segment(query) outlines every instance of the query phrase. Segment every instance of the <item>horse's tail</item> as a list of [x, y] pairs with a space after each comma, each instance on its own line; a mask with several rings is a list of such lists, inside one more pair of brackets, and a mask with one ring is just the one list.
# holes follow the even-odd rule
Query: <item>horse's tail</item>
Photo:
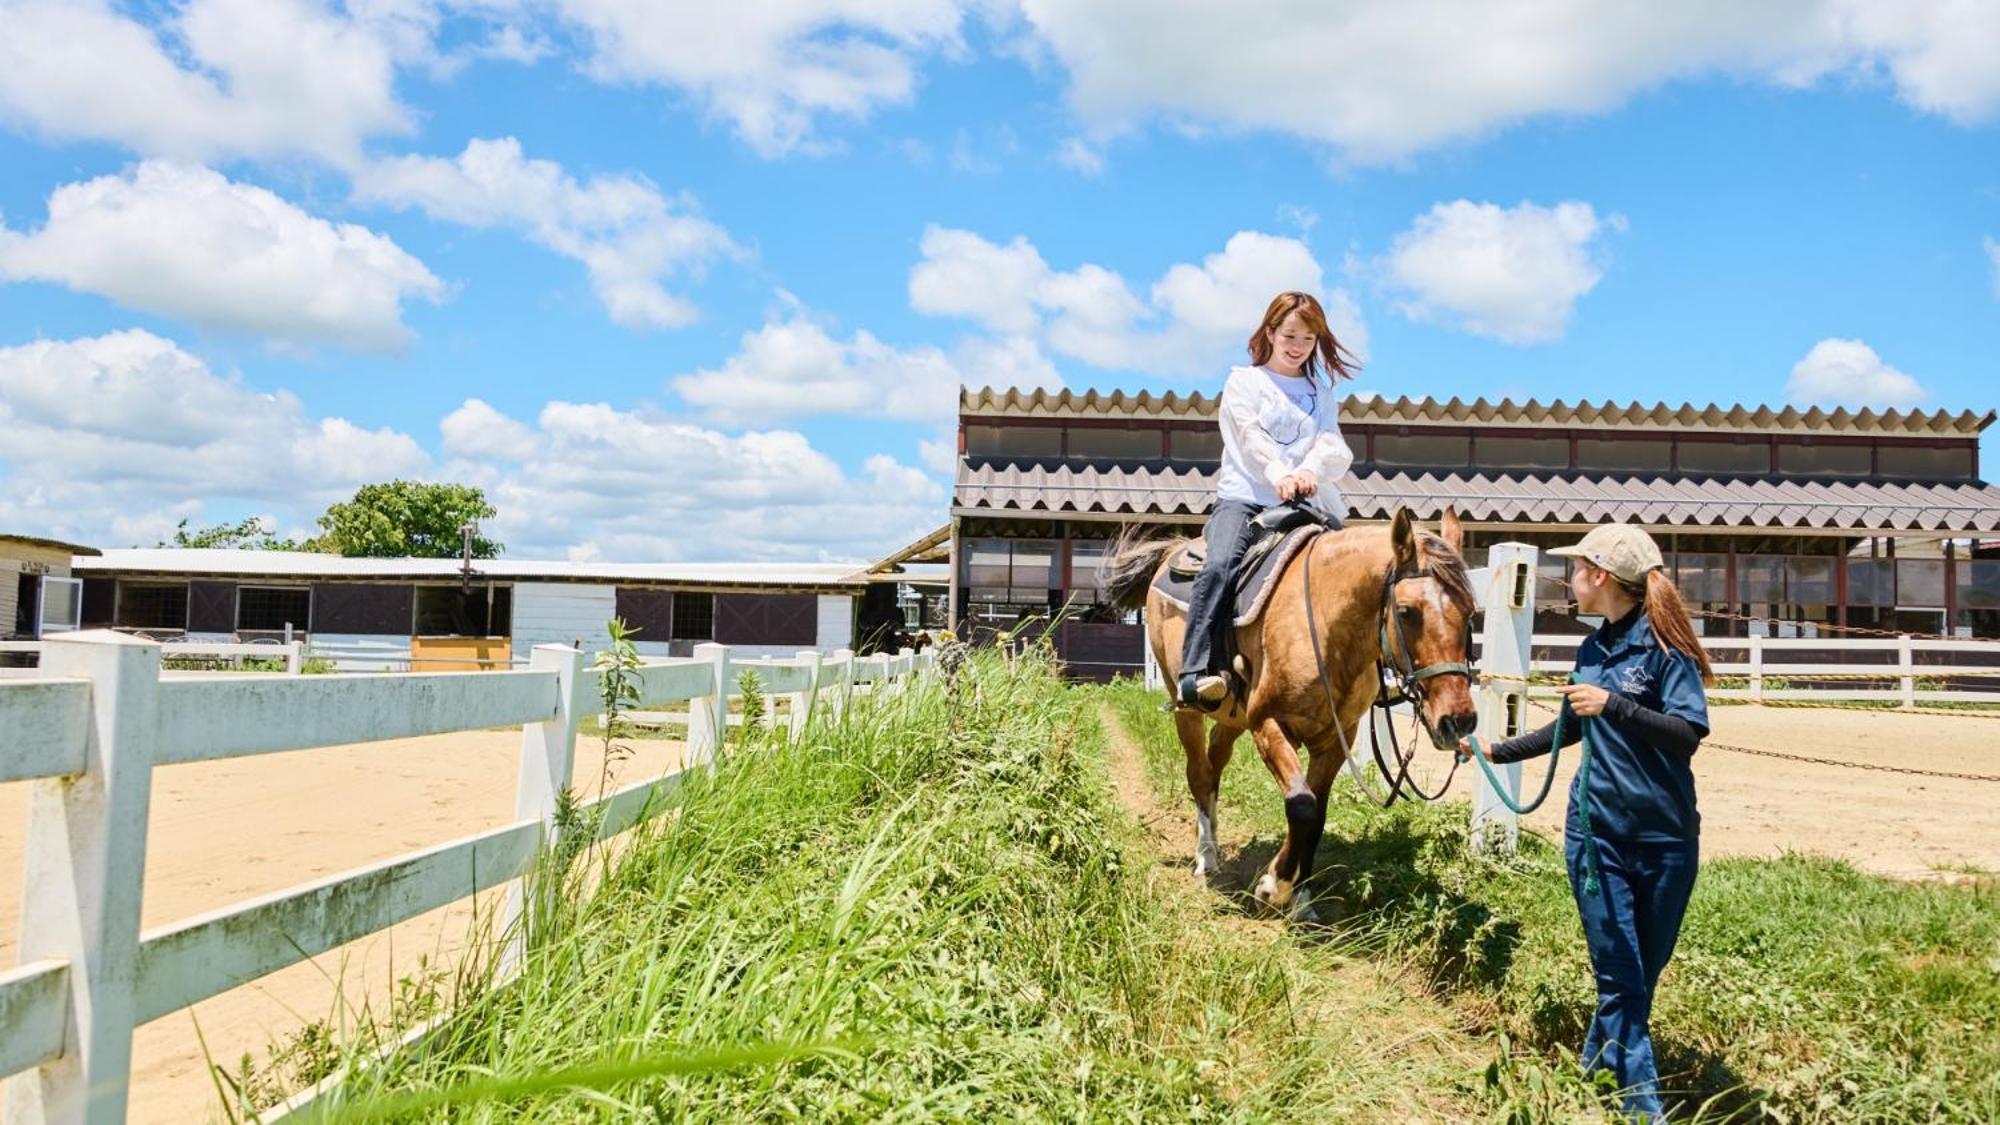
[[1149, 538], [1136, 526], [1128, 525], [1121, 533], [1099, 571], [1099, 587], [1115, 605], [1125, 608], [1137, 608], [1143, 605], [1146, 592], [1164, 557], [1183, 540], [1175, 538]]

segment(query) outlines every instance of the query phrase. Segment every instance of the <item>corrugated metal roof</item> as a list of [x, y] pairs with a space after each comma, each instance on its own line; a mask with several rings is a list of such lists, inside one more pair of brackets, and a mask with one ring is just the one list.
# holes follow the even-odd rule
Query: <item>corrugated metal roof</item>
[[[247, 578], [458, 579], [462, 573], [459, 559], [393, 558], [353, 558], [305, 552], [214, 549], [136, 548], [106, 550], [100, 557], [75, 559], [74, 570], [79, 573], [202, 574]], [[863, 583], [861, 563], [708, 562], [704, 563], [630, 563], [495, 559], [472, 561], [474, 577], [503, 580], [616, 581], [676, 583], [692, 585], [858, 587]]]
[[[2000, 416], [1997, 412], [1862, 410], [1706, 404], [1551, 402], [1477, 399], [1473, 401], [1348, 396], [1341, 403], [1343, 423], [1526, 426], [1556, 425], [1616, 429], [1701, 429], [1740, 432], [1800, 432], [1977, 435]], [[1023, 390], [961, 387], [960, 415], [995, 417], [1160, 417], [1200, 419], [1215, 417], [1219, 395], [1175, 393]]]
[[[2000, 529], [2000, 488], [1980, 483], [1938, 484], [1783, 480], [1484, 474], [1418, 474], [1368, 472], [1346, 476], [1339, 482], [1353, 518], [1388, 518], [1400, 504], [1421, 518], [1436, 517], [1449, 504], [1466, 518], [1484, 521], [1583, 523], [1618, 520], [1649, 524], [1986, 532]], [[1214, 472], [1194, 469], [1042, 468], [998, 465], [960, 467], [954, 502], [956, 510], [967, 515], [1003, 511], [1066, 512], [1172, 516], [1205, 514], [1214, 492]]]
[[16, 544], [45, 549], [69, 552], [73, 556], [94, 556], [101, 553], [98, 548], [41, 537], [4, 533], [0, 533], [0, 545]]

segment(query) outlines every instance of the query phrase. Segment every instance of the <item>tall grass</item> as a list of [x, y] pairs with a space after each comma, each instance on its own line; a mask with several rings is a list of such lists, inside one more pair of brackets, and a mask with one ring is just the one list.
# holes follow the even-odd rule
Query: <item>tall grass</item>
[[[1840, 861], [1795, 854], [1778, 858], [1705, 861], [1653, 1014], [1664, 1077], [1713, 1116], [1784, 1121], [2000, 1121], [2000, 884], [1989, 877], [1959, 885], [1900, 882], [1865, 874]], [[1344, 780], [1321, 848], [1319, 908], [1349, 946], [1414, 964], [1437, 988], [1522, 1047], [1552, 1059], [1580, 1044], [1596, 994], [1558, 842], [1524, 831], [1519, 855], [1501, 861], [1473, 856], [1464, 848], [1468, 811], [1462, 802], [1381, 810], [1356, 798]], [[1154, 693], [1127, 682], [1105, 691], [1121, 721], [1143, 746], [1151, 784], [1163, 796], [1185, 801], [1181, 749]], [[1273, 788], [1253, 758], [1224, 777], [1222, 827], [1254, 830], [1261, 849], [1281, 838], [1284, 818]]]
[[766, 731], [681, 790], [676, 807], [612, 851], [551, 857], [538, 882], [541, 899], [521, 975], [505, 986], [474, 995], [422, 1045], [359, 1067], [327, 1104], [333, 1117], [468, 1121], [833, 1119], [1054, 1120], [1398, 1120], [1481, 1116], [1491, 1105], [1470, 1059], [1436, 1047], [1436, 1029], [1368, 1012], [1393, 998], [1331, 994], [1337, 952], [1263, 938], [1247, 942], [1187, 909], [1177, 881], [1170, 889], [1107, 790], [1094, 698], [1065, 689], [1035, 654], [1011, 660], [981, 655], [938, 684], [854, 706], [844, 723], [816, 721], [800, 744]]

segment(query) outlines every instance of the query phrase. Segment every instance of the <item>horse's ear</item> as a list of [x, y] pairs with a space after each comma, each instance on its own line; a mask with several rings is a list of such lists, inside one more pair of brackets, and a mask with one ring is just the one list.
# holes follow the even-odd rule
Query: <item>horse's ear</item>
[[1399, 571], [1414, 569], [1417, 564], [1417, 534], [1411, 514], [1406, 507], [1398, 506], [1393, 515], [1391, 536], [1396, 565]]
[[1452, 549], [1454, 553], [1462, 554], [1463, 528], [1453, 506], [1446, 506], [1441, 521], [1441, 537]]

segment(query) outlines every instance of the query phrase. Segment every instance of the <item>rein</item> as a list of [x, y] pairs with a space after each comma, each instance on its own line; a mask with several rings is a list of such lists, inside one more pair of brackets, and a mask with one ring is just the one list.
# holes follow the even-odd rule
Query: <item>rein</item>
[[[1415, 571], [1405, 571], [1392, 566], [1384, 575], [1379, 616], [1379, 647], [1375, 662], [1379, 685], [1384, 685], [1368, 709], [1382, 711], [1383, 725], [1388, 728], [1392, 754], [1398, 759], [1398, 769], [1392, 773], [1382, 754], [1381, 745], [1370, 722], [1371, 756], [1389, 789], [1389, 797], [1379, 803], [1387, 809], [1408, 791], [1426, 802], [1438, 800], [1447, 791], [1461, 760], [1455, 755], [1445, 780], [1435, 793], [1425, 793], [1408, 775], [1418, 749], [1413, 736], [1409, 753], [1404, 754], [1397, 736], [1391, 710], [1399, 703], [1408, 701], [1425, 731], [1437, 742], [1437, 736], [1425, 711], [1424, 683], [1441, 675], [1462, 675], [1475, 685], [1478, 677], [1468, 661], [1448, 661], [1415, 667], [1410, 644], [1395, 609], [1394, 590], [1401, 581], [1431, 577], [1421, 562]], [[1304, 587], [1308, 625], [1318, 678], [1328, 703], [1330, 717], [1345, 757], [1352, 754], [1320, 643], [1312, 587], [1313, 561], [1320, 539], [1316, 536], [1306, 550]], [[1471, 622], [1468, 615], [1464, 635], [1464, 650], [1469, 658]], [[1391, 654], [1392, 622], [1396, 653]], [[1385, 688], [1394, 687], [1393, 697]]]

